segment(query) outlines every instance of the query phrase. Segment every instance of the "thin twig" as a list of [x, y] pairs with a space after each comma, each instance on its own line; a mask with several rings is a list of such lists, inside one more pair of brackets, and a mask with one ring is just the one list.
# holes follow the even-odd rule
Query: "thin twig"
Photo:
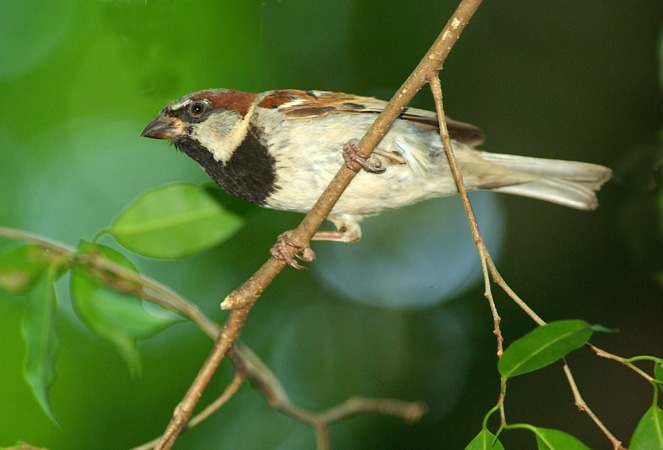
[[516, 304], [536, 323], [541, 327], [547, 323], [537, 315], [510, 287], [503, 278], [497, 269], [490, 255], [486, 251], [486, 261], [491, 273], [493, 279]]
[[[166, 286], [149, 277], [117, 264], [101, 256], [87, 253], [78, 253], [76, 249], [63, 243], [24, 231], [0, 226], [0, 236], [11, 239], [31, 243], [48, 249], [60, 255], [68, 254], [70, 258], [89, 265], [90, 267], [107, 271], [125, 282], [124, 286], [119, 284], [109, 286], [125, 292], [134, 293], [139, 296], [149, 297], [150, 300], [168, 309], [174, 308], [198, 325], [213, 339], [218, 335], [220, 327], [209, 319], [193, 304], [182, 300], [182, 297]], [[141, 287], [150, 291], [136, 292]], [[127, 282], [136, 284], [133, 289]]]
[[318, 450], [327, 448], [324, 443], [329, 441], [328, 428], [332, 423], [352, 415], [363, 413], [372, 413], [388, 415], [401, 418], [407, 422], [416, 422], [427, 412], [427, 406], [421, 402], [407, 402], [402, 400], [355, 397], [324, 412], [314, 412], [293, 404], [277, 378], [251, 350], [241, 343], [237, 343], [233, 350], [241, 354], [246, 376], [252, 384], [265, 398], [271, 407], [300, 422], [310, 424], [316, 431], [318, 446]]
[[[205, 420], [224, 405], [229, 400], [234, 396], [245, 380], [244, 376], [238, 372], [236, 372], [234, 377], [224, 390], [222, 394], [202, 411], [191, 419], [187, 424], [183, 431], [193, 428]], [[151, 441], [134, 448], [130, 450], [151, 450], [156, 446], [161, 438], [161, 436]]]
[[485, 259], [481, 259], [482, 271], [484, 278], [484, 295], [488, 300], [493, 318], [494, 326], [493, 334], [495, 334], [497, 342], [497, 357], [501, 358], [503, 351], [503, 337], [501, 333], [500, 326], [501, 318], [498, 313], [492, 294], [491, 285]]
[[582, 397], [578, 389], [569, 367], [565, 359], [563, 359], [563, 369], [573, 394], [575, 404], [580, 411], [584, 411], [595, 423], [604, 434], [611, 442], [615, 450], [627, 450], [622, 445], [621, 441], [614, 437], [607, 428], [593, 412], [588, 406]]
[[588, 343], [586, 345], [595, 352], [597, 356], [604, 358], [613, 360], [619, 362], [624, 365], [628, 367], [644, 378], [651, 383], [655, 381], [655, 379], [645, 372], [630, 362], [625, 358], [613, 354], [599, 348], [592, 344]]
[[329, 432], [329, 428], [328, 424], [324, 423], [319, 423], [315, 425], [316, 439], [316, 450], [331, 450], [331, 444]]
[[403, 418], [406, 422], [417, 422], [427, 410], [426, 405], [420, 402], [408, 402], [400, 400], [376, 398], [353, 397], [338, 405], [318, 415], [318, 420], [327, 424], [331, 424], [350, 416], [365, 413], [375, 413]]
[[59, 253], [69, 252], [70, 253], [75, 253], [76, 249], [65, 244], [52, 239], [48, 239], [26, 231], [5, 227], [0, 227], [0, 236], [10, 239], [20, 241], [31, 243]]
[[507, 425], [505, 410], [504, 405], [506, 394], [507, 380], [502, 375], [500, 378], [500, 387], [501, 385], [500, 394], [498, 400], [498, 404], [500, 415], [500, 422], [502, 428]]
[[451, 172], [461, 197], [470, 226], [474, 242], [479, 254], [484, 281], [484, 294], [489, 303], [493, 317], [494, 325], [494, 331], [497, 341], [497, 351], [498, 359], [503, 354], [503, 338], [499, 326], [501, 319], [497, 311], [492, 294], [490, 283], [490, 278], [486, 262], [489, 258], [488, 252], [480, 232], [478, 226], [461, 173], [458, 167], [450, 140], [446, 123], [440, 79], [437, 73], [429, 78], [429, 83], [435, 103], [440, 127], [440, 135], [444, 145]]
[[[134, 283], [143, 288], [142, 293], [135, 294], [154, 302], [167, 309], [174, 309], [182, 315], [188, 318], [198, 325], [207, 335], [213, 339], [219, 334], [220, 326], [204, 315], [197, 306], [189, 302], [183, 300], [181, 296], [171, 289], [149, 277], [119, 265], [99, 255], [83, 254], [76, 255], [77, 259], [99, 269], [103, 269], [124, 280]], [[111, 283], [110, 287], [117, 288], [121, 288], [121, 286], [115, 286]]]
[[171, 420], [156, 448], [158, 450], [171, 448], [175, 440], [191, 416], [193, 410], [208, 383], [222, 359], [235, 342], [250, 310], [250, 306], [245, 308], [232, 310], [215, 342], [212, 352], [208, 357], [182, 400], [176, 407]]
[[470, 226], [474, 242], [480, 257], [484, 276], [485, 294], [489, 301], [494, 320], [494, 331], [498, 340], [498, 355], [501, 355], [501, 348], [503, 340], [499, 328], [500, 319], [493, 302], [486, 268], [486, 264], [494, 280], [509, 296], [522, 309], [539, 325], [545, 325], [544, 321], [510, 288], [498, 271], [486, 247], [480, 232], [462, 176], [457, 164], [450, 141], [445, 119], [441, 86], [438, 74], [436, 73], [429, 78], [429, 82], [435, 103], [440, 127], [440, 135], [443, 141], [451, 172], [462, 200]]

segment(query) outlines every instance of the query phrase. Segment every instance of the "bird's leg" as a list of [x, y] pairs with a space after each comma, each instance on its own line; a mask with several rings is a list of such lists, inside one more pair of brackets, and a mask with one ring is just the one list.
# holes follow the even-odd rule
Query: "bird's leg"
[[356, 172], [363, 168], [366, 171], [374, 173], [383, 173], [386, 169], [381, 167], [379, 159], [374, 162], [369, 161], [367, 157], [361, 153], [357, 145], [359, 140], [353, 139], [343, 145], [343, 155], [346, 167]]
[[353, 230], [348, 230], [344, 227], [336, 231], [318, 231], [313, 235], [312, 240], [322, 240], [338, 242], [349, 243], [353, 242], [359, 239], [360, 235], [359, 237]]
[[[275, 258], [284, 261], [289, 265], [298, 270], [307, 270], [307, 268], [297, 263], [295, 257], [305, 262], [311, 262], [315, 260], [315, 254], [311, 248], [309, 247], [302, 248], [301, 246], [294, 244], [290, 238], [292, 231], [286, 231], [278, 236], [276, 244], [270, 249], [270, 254]], [[294, 257], [290, 255], [290, 250], [286, 247], [291, 247], [295, 249]]]
[[362, 234], [361, 229], [358, 223], [359, 218], [350, 216], [336, 216], [332, 218], [328, 218], [336, 227], [338, 231], [318, 231], [313, 235], [312, 240], [323, 240], [347, 243], [351, 243], [360, 239]]

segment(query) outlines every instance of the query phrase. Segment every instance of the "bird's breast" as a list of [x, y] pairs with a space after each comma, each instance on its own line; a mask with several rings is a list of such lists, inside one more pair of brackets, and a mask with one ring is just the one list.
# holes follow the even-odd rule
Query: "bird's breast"
[[193, 138], [185, 138], [175, 142], [176, 146], [190, 157], [199, 163], [212, 179], [224, 190], [229, 193], [258, 205], [264, 206], [268, 197], [277, 189], [276, 182], [276, 160], [269, 152], [266, 145], [263, 141], [263, 134], [261, 128], [251, 125], [244, 138], [226, 162], [217, 161], [210, 151]]

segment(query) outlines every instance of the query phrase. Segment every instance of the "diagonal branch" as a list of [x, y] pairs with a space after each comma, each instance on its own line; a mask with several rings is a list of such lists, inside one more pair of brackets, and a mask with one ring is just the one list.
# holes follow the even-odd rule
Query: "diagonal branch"
[[579, 411], [584, 411], [610, 441], [615, 450], [628, 450], [623, 447], [621, 442], [614, 436], [588, 406], [582, 397], [579, 390], [576, 385], [575, 380], [567, 363], [566, 359], [562, 359], [563, 367], [564, 372], [573, 395], [575, 404]]
[[[202, 411], [191, 419], [186, 426], [185, 429], [191, 429], [206, 419], [228, 401], [234, 395], [244, 382], [245, 378], [238, 372], [237, 372], [220, 397], [219, 397]], [[159, 437], [130, 450], [151, 450], [157, 445], [161, 437]]]
[[[170, 449], [178, 435], [190, 417], [196, 404], [208, 382], [223, 358], [236, 340], [253, 304], [271, 282], [285, 266], [285, 262], [271, 257], [254, 275], [228, 296], [224, 302], [225, 307], [234, 308], [227, 319], [210, 355], [181, 402], [176, 408], [157, 449], [162, 450]], [[430, 49], [412, 73], [391, 100], [359, 143], [358, 148], [366, 157], [370, 154], [419, 89], [435, 74], [441, 70], [442, 64], [472, 16], [480, 4], [482, 0], [462, 0], [460, 4]], [[356, 173], [343, 165], [309, 213], [290, 236], [292, 243], [302, 248], [307, 247], [310, 240]]]

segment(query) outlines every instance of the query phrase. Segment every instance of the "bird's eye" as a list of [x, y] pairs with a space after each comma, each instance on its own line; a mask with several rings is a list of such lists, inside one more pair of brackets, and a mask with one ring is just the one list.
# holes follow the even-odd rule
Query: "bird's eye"
[[201, 102], [197, 102], [192, 104], [191, 104], [189, 108], [190, 109], [190, 113], [195, 116], [199, 116], [204, 112], [205, 108], [205, 104]]

